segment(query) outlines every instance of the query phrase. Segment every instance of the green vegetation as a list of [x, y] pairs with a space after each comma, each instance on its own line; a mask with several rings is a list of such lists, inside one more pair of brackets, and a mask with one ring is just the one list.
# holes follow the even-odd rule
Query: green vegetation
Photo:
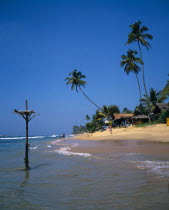
[[125, 107], [122, 112], [123, 113], [132, 113], [134, 112]]
[[112, 120], [112, 117], [114, 113], [120, 113], [120, 111], [118, 107], [119, 106], [113, 105], [108, 106], [104, 105], [102, 109], [102, 111], [96, 111], [96, 119], [99, 120], [103, 120], [105, 119]]
[[134, 56], [139, 53], [138, 52], [134, 50], [128, 50], [127, 53], [127, 57], [126, 55], [122, 55], [121, 58], [122, 60], [120, 64], [122, 68], [123, 66], [124, 68], [124, 73], [125, 71], [128, 76], [130, 72], [131, 74], [131, 72], [135, 74], [138, 85], [139, 92], [140, 96], [140, 101], [142, 96], [141, 94], [141, 90], [139, 81], [138, 76], [139, 71], [141, 70], [139, 66], [136, 64], [142, 64], [142, 60], [139, 58]]
[[166, 123], [166, 119], [169, 118], [169, 107], [168, 109], [161, 113], [161, 114], [158, 119], [158, 123]]
[[[140, 124], [136, 127], [143, 127], [149, 125], [153, 125], [159, 123], [166, 123], [166, 118], [169, 117], [169, 109], [165, 110], [167, 107], [161, 109], [161, 108], [157, 106], [157, 103], [162, 103], [169, 98], [169, 79], [163, 89], [159, 91], [157, 91], [153, 88], [150, 89], [148, 93], [145, 81], [145, 71], [142, 53], [142, 47], [147, 47], [147, 51], [151, 46], [147, 40], [152, 40], [153, 36], [147, 33], [148, 28], [141, 25], [143, 24], [139, 21], [130, 26], [131, 31], [128, 35], [128, 39], [125, 45], [128, 45], [132, 43], [136, 43], [139, 51], [139, 57], [136, 56], [138, 53], [136, 50], [129, 49], [126, 55], [122, 55], [121, 58], [120, 65], [124, 68], [124, 72], [128, 75], [131, 73], [135, 74], [138, 86], [139, 92], [139, 105], [136, 106], [134, 110], [130, 110], [125, 107], [122, 111], [122, 113], [134, 113], [134, 116], [143, 115], [149, 115], [149, 123]], [[71, 85], [71, 90], [76, 90], [77, 93], [79, 89], [85, 97], [94, 105], [98, 108], [91, 118], [88, 114], [85, 118], [88, 122], [83, 126], [73, 126], [73, 134], [88, 132], [93, 132], [102, 129], [102, 126], [107, 125], [112, 125], [113, 118], [115, 113], [120, 113], [119, 107], [115, 105], [109, 106], [105, 105], [101, 107], [96, 104], [83, 92], [82, 88], [87, 84], [85, 80], [83, 80], [87, 77], [80, 72], [79, 73], [76, 69], [69, 73], [70, 77], [66, 77], [64, 81], [67, 81], [66, 85]], [[145, 93], [142, 98], [141, 88], [141, 84], [138, 77], [139, 72], [142, 72], [142, 85], [143, 85]], [[145, 119], [144, 117], [137, 119]]]
[[153, 111], [155, 115], [157, 112], [158, 114], [158, 110], [156, 110], [156, 113], [154, 111], [156, 107], [157, 102], [158, 103], [160, 103], [165, 102], [163, 101], [167, 98], [162, 95], [162, 91], [157, 92], [157, 91], [152, 88], [151, 87], [148, 97], [149, 98], [148, 100], [144, 94], [145, 97], [141, 99], [142, 105], [142, 109], [143, 109], [145, 113], [149, 113], [148, 112], [149, 107], [152, 113]]
[[[76, 134], [87, 132], [93, 133], [94, 132], [102, 129], [102, 125], [103, 127], [105, 125], [105, 120], [109, 120], [109, 124], [106, 124], [107, 125], [112, 124], [113, 116], [114, 113], [120, 113], [119, 107], [116, 105], [112, 105], [108, 106], [104, 105], [101, 109], [103, 111], [97, 110], [91, 119], [87, 114], [85, 118], [87, 121], [92, 120], [83, 126], [74, 126], [73, 129], [73, 133]], [[166, 123], [166, 118], [169, 118], [169, 108], [163, 111], [159, 110], [161, 109], [155, 104], [163, 102], [165, 98], [162, 93], [162, 91], [156, 91], [155, 89], [151, 88], [149, 94], [151, 112], [154, 113], [153, 116], [152, 122], [136, 125], [136, 127], [144, 127], [150, 125], [154, 125], [160, 123]], [[142, 99], [142, 103], [139, 105], [135, 107], [134, 111], [128, 109], [127, 107], [123, 108], [122, 113], [132, 113], [134, 112], [134, 116], [137, 116], [142, 114], [144, 115], [148, 115], [148, 102], [146, 98], [147, 97], [143, 98]]]
[[142, 64], [142, 76], [144, 88], [146, 96], [148, 97], [145, 81], [144, 63], [143, 60], [141, 46], [146, 47], [148, 49], [152, 46], [145, 40], [149, 39], [153, 40], [153, 36], [147, 33], [144, 33], [148, 31], [148, 28], [144, 26], [142, 28], [141, 26], [142, 22], [138, 21], [139, 22], [136, 22], [132, 25], [130, 25], [131, 31], [131, 32], [128, 36], [128, 40], [126, 44], [130, 44], [134, 42], [136, 42], [138, 45], [139, 50], [140, 54], [140, 57], [142, 61], [141, 66]]
[[[130, 44], [134, 42], [136, 42], [138, 45], [139, 50], [140, 54], [140, 57], [142, 61], [141, 66], [142, 64], [142, 76], [143, 84], [145, 92], [146, 97], [148, 101], [150, 100], [149, 99], [146, 86], [145, 79], [145, 72], [143, 58], [142, 54], [141, 45], [147, 48], [148, 50], [151, 46], [147, 41], [147, 39], [153, 40], [153, 36], [147, 33], [148, 29], [149, 28], [145, 27], [146, 26], [141, 27], [142, 22], [138, 21], [139, 22], [136, 22], [132, 25], [130, 25], [131, 31], [131, 32], [128, 36], [128, 42], [127, 40], [126, 44]], [[149, 103], [148, 104], [149, 119], [149, 123], [151, 121], [150, 112], [151, 112], [150, 109]]]
[[159, 123], [157, 122], [149, 122], [151, 123], [147, 123], [135, 125], [135, 127], [147, 127], [145, 126], [155, 125]]
[[82, 125], [78, 126], [73, 126], [73, 132], [71, 133], [76, 134], [80, 134], [86, 132], [87, 132], [86, 126], [80, 126]]
[[[168, 79], [167, 83], [162, 91], [162, 96], [166, 98], [166, 99], [169, 98], [169, 81]], [[168, 74], [168, 76], [169, 76], [169, 75]]]

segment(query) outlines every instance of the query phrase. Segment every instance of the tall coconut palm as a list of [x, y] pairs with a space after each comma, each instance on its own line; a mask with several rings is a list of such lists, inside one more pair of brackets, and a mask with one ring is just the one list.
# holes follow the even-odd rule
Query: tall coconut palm
[[[136, 22], [132, 25], [130, 25], [131, 31], [131, 32], [128, 36], [128, 40], [126, 44], [131, 44], [129, 43], [137, 42], [140, 54], [140, 58], [141, 58], [143, 62], [142, 52], [141, 49], [141, 45], [147, 48], [148, 49], [152, 46], [145, 40], [150, 39], [152, 40], [153, 38], [153, 36], [147, 33], [144, 32], [148, 31], [148, 28], [144, 26], [142, 28], [141, 26], [142, 22], [138, 21], [139, 22]], [[148, 95], [147, 92], [145, 81], [144, 64], [142, 61], [142, 71], [143, 83], [146, 95]]]
[[69, 85], [71, 85], [71, 90], [73, 91], [75, 87], [76, 91], [77, 93], [79, 89], [85, 97], [94, 105], [102, 111], [102, 108], [95, 104], [83, 91], [81, 87], [85, 87], [86, 83], [87, 85], [86, 81], [82, 80], [86, 78], [85, 74], [84, 76], [80, 71], [79, 73], [76, 69], [74, 70], [70, 73], [68, 74], [72, 77], [67, 77], [66, 76], [65, 81], [67, 80], [66, 86], [67, 85], [71, 84]]
[[[141, 45], [147, 48], [148, 49], [152, 46], [147, 42], [147, 38], [148, 39], [152, 40], [153, 38], [153, 36], [145, 32], [149, 31], [148, 30], [148, 28], [144, 26], [142, 28], [141, 26], [142, 22], [138, 21], [139, 22], [136, 22], [132, 25], [130, 25], [131, 31], [131, 32], [128, 36], [128, 42], [127, 40], [126, 44], [134, 43], [132, 42], [137, 42], [140, 54], [140, 58], [141, 58], [143, 62], [142, 52], [141, 49]], [[148, 95], [145, 82], [145, 75], [144, 68], [144, 64], [142, 61], [142, 72], [143, 84], [147, 100], [149, 101]], [[151, 120], [150, 117], [150, 107], [149, 110], [149, 120]]]
[[140, 68], [137, 64], [142, 64], [142, 62], [141, 58], [136, 57], [134, 56], [138, 54], [138, 52], [134, 50], [128, 50], [127, 53], [127, 55], [122, 55], [121, 57], [122, 61], [120, 63], [121, 67], [124, 67], [124, 70], [128, 76], [130, 73], [134, 73], [135, 74], [138, 85], [139, 92], [140, 96], [140, 100], [141, 102], [141, 97], [142, 97], [141, 93], [140, 82], [139, 84], [138, 74], [141, 69]]

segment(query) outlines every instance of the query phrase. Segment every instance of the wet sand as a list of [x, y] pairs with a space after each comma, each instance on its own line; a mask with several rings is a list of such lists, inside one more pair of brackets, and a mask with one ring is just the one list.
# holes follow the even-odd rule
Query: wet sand
[[169, 126], [168, 126], [165, 124], [156, 124], [158, 125], [154, 125], [143, 127], [137, 128], [133, 126], [132, 127], [124, 128], [113, 128], [112, 133], [111, 135], [109, 131], [110, 130], [108, 130], [101, 132], [96, 132], [92, 134], [84, 134], [73, 137], [70, 139], [87, 140], [139, 140], [165, 142], [169, 142]]
[[98, 140], [100, 141], [94, 140], [96, 141], [81, 141], [78, 145], [78, 146], [71, 148], [71, 152], [86, 153], [94, 154], [118, 153], [129, 153], [148, 154], [154, 154], [158, 155], [167, 156], [169, 155], [169, 142], [152, 141], [138, 140], [102, 140], [104, 141]]

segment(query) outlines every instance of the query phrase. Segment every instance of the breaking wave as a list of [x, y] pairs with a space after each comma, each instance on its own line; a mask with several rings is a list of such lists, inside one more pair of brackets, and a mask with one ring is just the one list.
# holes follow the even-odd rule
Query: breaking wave
[[169, 177], [169, 161], [138, 161], [138, 163], [137, 167], [141, 169], [147, 169], [147, 172], [150, 173], [157, 174], [155, 175], [165, 176]]
[[87, 153], [81, 153], [73, 152], [69, 151], [72, 149], [69, 147], [63, 147], [57, 150], [54, 151], [58, 153], [58, 154], [67, 155], [75, 155], [87, 157], [91, 156], [91, 154]]

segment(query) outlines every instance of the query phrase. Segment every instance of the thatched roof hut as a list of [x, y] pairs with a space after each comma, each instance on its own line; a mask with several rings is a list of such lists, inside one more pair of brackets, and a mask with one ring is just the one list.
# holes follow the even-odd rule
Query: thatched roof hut
[[145, 115], [140, 115], [136, 116], [133, 116], [132, 119], [149, 119], [149, 117]]
[[134, 114], [132, 113], [124, 113], [116, 114], [117, 113], [113, 114], [114, 119], [113, 122], [115, 126], [127, 126], [131, 125], [132, 121], [133, 120], [131, 120]]
[[169, 105], [166, 103], [156, 103], [156, 105], [159, 109], [160, 108], [161, 111], [163, 111], [169, 108]]
[[114, 113], [113, 116], [114, 114], [114, 120], [121, 119], [128, 119], [132, 117], [133, 117], [134, 114], [132, 113], [122, 113], [118, 114]]

